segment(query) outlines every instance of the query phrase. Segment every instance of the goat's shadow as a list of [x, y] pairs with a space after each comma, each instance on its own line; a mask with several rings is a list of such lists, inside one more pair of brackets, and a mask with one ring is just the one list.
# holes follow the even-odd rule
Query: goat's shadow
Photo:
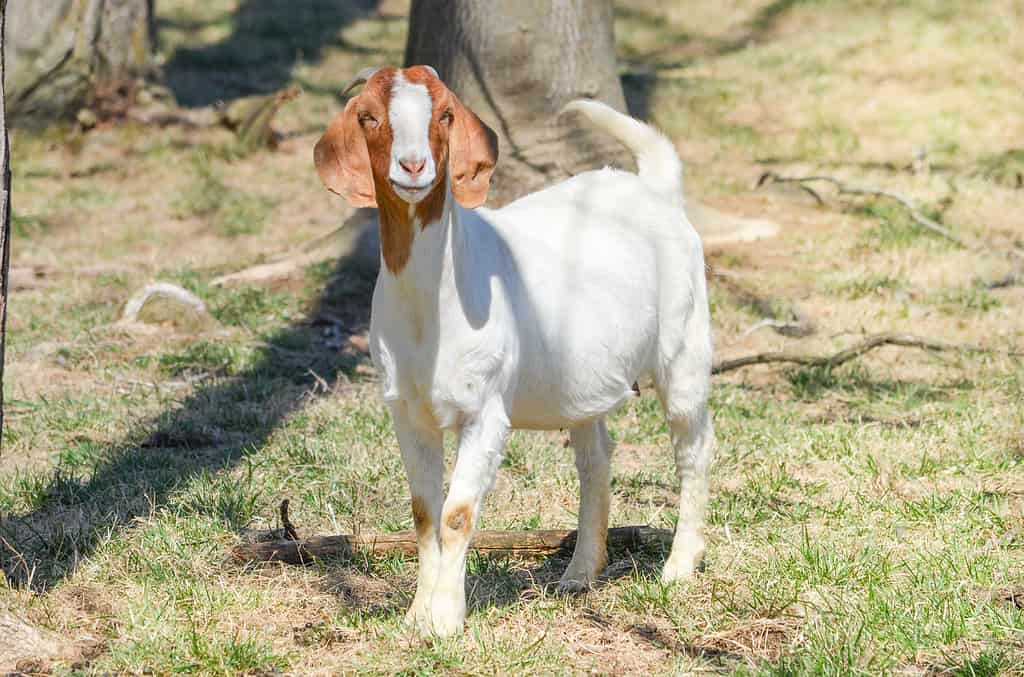
[[[560, 552], [525, 561], [521, 558], [470, 551], [467, 563], [466, 591], [469, 613], [482, 613], [489, 609], [504, 608], [544, 595], [560, 596], [572, 603], [585, 599], [585, 594], [562, 594], [558, 592], [558, 583], [571, 558], [571, 552]], [[352, 613], [381, 618], [403, 614], [411, 603], [415, 586], [414, 577], [394, 577], [392, 557], [358, 552], [347, 557], [325, 558], [314, 565], [322, 568], [323, 574], [320, 585], [323, 590], [338, 597], [340, 604]], [[637, 577], [654, 580], [659, 576], [668, 552], [667, 545], [651, 542], [634, 549], [621, 546], [611, 546], [608, 552], [609, 562], [593, 585], [593, 591], [625, 578]]]
[[[469, 615], [484, 614], [491, 609], [502, 609], [545, 597], [558, 595], [558, 582], [570, 559], [569, 553], [554, 554], [525, 565], [514, 558], [470, 552], [466, 585]], [[320, 562], [325, 572], [320, 585], [324, 591], [336, 596], [347, 614], [361, 618], [392, 619], [402, 617], [412, 600], [415, 580], [410, 577], [397, 581], [391, 576], [378, 576], [376, 557], [357, 553], [352, 559]], [[652, 624], [636, 623], [625, 625], [604, 615], [590, 603], [589, 593], [563, 595], [566, 605], [573, 611], [580, 622], [617, 635], [625, 632], [637, 641], [679, 656], [706, 660], [725, 666], [742, 662], [746, 659], [741, 653], [694, 645], [681, 640], [675, 633]], [[592, 587], [593, 592], [627, 578], [657, 581], [667, 553], [667, 546], [651, 542], [635, 550], [619, 546], [608, 549], [609, 562]], [[311, 622], [295, 630], [301, 641], [332, 641], [336, 631], [323, 622]]]

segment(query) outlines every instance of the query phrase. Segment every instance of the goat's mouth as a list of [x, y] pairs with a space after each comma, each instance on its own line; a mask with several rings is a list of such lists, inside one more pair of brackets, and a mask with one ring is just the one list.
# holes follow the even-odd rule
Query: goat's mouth
[[418, 202], [425, 198], [433, 188], [433, 182], [422, 186], [409, 185], [398, 182], [393, 179], [389, 179], [393, 188], [399, 197], [408, 202], [413, 203]]

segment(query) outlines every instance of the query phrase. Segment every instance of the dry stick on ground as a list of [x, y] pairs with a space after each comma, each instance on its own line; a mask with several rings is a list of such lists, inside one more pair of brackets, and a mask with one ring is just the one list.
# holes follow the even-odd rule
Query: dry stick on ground
[[771, 171], [766, 171], [758, 179], [756, 188], [771, 182], [784, 183], [796, 183], [809, 192], [823, 205], [823, 200], [811, 189], [804, 184], [812, 182], [826, 182], [834, 185], [840, 194], [887, 198], [901, 205], [915, 223], [929, 231], [946, 239], [967, 250], [981, 253], [996, 254], [1004, 253], [1019, 261], [1024, 261], [1024, 252], [1012, 246], [1005, 249], [997, 248], [987, 244], [972, 244], [959, 237], [937, 222], [921, 213], [911, 200], [895, 192], [869, 187], [859, 187], [848, 184], [834, 177], [826, 175], [817, 175], [798, 177], [783, 176]]
[[[359, 535], [343, 535], [312, 537], [301, 541], [283, 540], [238, 545], [232, 550], [231, 557], [238, 562], [278, 561], [290, 564], [307, 564], [322, 558], [350, 558], [355, 551], [366, 551], [376, 555], [390, 553], [417, 554], [417, 536], [412, 530], [392, 533]], [[484, 531], [474, 533], [471, 548], [479, 552], [496, 555], [539, 556], [562, 553], [569, 554], [574, 548], [577, 534], [575, 530]], [[609, 529], [607, 542], [610, 547], [624, 548], [635, 551], [652, 545], [666, 547], [671, 546], [673, 531], [645, 526], [623, 526]]]
[[[865, 187], [855, 187], [845, 183], [834, 177], [825, 175], [820, 175], [801, 177], [785, 177], [771, 171], [767, 171], [760, 176], [756, 185], [760, 187], [768, 182], [789, 183], [797, 183], [806, 190], [810, 190], [804, 184], [811, 182], [827, 182], [833, 184], [840, 194], [882, 197], [895, 201], [905, 208], [913, 221], [922, 227], [966, 249], [976, 249], [937, 222], [921, 213], [913, 203], [905, 197], [896, 193], [880, 189]], [[815, 194], [820, 204], [824, 201]]]
[[882, 333], [870, 335], [854, 345], [831, 355], [817, 356], [782, 351], [778, 352], [765, 352], [717, 362], [713, 365], [712, 374], [718, 374], [753, 365], [771, 363], [783, 363], [798, 364], [803, 366], [833, 368], [882, 346], [891, 345], [917, 348], [939, 352], [953, 352], [995, 354], [1016, 357], [1024, 356], [1024, 351], [1007, 351], [966, 344], [952, 344], [916, 336], [911, 334]]
[[718, 278], [727, 291], [735, 297], [740, 304], [753, 310], [764, 318], [746, 331], [744, 337], [765, 326], [771, 326], [777, 333], [791, 337], [805, 337], [815, 333], [815, 326], [812, 320], [796, 305], [782, 299], [763, 295], [736, 279], [736, 275], [722, 272], [712, 266], [707, 266], [707, 275]]

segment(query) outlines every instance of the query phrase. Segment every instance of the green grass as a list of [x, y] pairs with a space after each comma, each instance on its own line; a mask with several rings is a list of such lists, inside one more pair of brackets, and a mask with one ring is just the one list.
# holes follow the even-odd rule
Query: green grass
[[275, 205], [275, 201], [267, 198], [250, 194], [243, 190], [231, 187], [224, 183], [214, 166], [214, 161], [208, 154], [200, 153], [191, 160], [191, 178], [175, 205], [175, 214], [180, 218], [194, 217], [204, 220], [215, 233], [228, 237], [257, 234], [261, 231], [270, 212]]
[[[220, 130], [118, 126], [76, 140], [68, 130], [14, 135], [14, 266], [36, 266], [42, 273], [11, 293], [0, 486], [0, 602], [78, 647], [51, 662], [55, 674], [471, 674], [1014, 675], [1024, 663], [1024, 502], [1024, 372], [1018, 359], [884, 348], [834, 370], [762, 366], [716, 377], [711, 401], [717, 439], [705, 569], [688, 584], [662, 585], [663, 547], [613, 548], [601, 582], [587, 595], [565, 599], [554, 592], [568, 558], [469, 557], [470, 613], [465, 634], [447, 641], [422, 641], [403, 625], [415, 586], [416, 558], [360, 552], [304, 567], [238, 565], [227, 558], [234, 544], [280, 535], [278, 506], [287, 497], [300, 536], [412, 529], [408, 490], [388, 411], [360, 343], [373, 281], [330, 260], [284, 278], [218, 288], [213, 278], [315, 241], [339, 226], [344, 215], [315, 179], [307, 152], [338, 105], [338, 87], [362, 66], [401, 61], [405, 22], [401, 2], [372, 15], [323, 0], [283, 13], [266, 3], [169, 1], [157, 4], [168, 71], [187, 102], [255, 93], [297, 82], [306, 90], [275, 122], [288, 136], [279, 151], [240, 156]], [[1005, 260], [955, 248], [921, 229], [892, 201], [827, 196], [824, 206], [750, 187], [768, 160], [781, 174], [826, 173], [905, 194], [951, 229], [1005, 246], [1023, 240], [1024, 204], [1016, 199], [1015, 71], [1024, 54], [1006, 38], [1016, 10], [1008, 0], [972, 4], [924, 0], [674, 4], [621, 0], [615, 14], [626, 87], [681, 149], [692, 199], [782, 224], [779, 239], [706, 248], [712, 267], [736, 275], [736, 285], [709, 277], [718, 356], [777, 350], [825, 354], [852, 344], [861, 332], [900, 331], [1001, 348], [1024, 345], [1020, 287], [988, 288], [981, 281]], [[514, 433], [479, 526], [516, 530], [575, 527], [578, 479], [565, 432]], [[641, 382], [642, 395], [613, 415], [612, 523], [672, 528], [678, 518], [678, 488], [667, 429], [652, 387]], [[154, 279], [177, 282], [202, 298], [217, 322], [197, 334], [162, 326], [139, 332], [115, 324], [127, 297]], [[815, 334], [797, 339], [750, 327], [768, 311], [786, 317], [796, 307], [814, 321]], [[933, 172], [916, 174], [904, 169], [919, 146], [928, 146]]]

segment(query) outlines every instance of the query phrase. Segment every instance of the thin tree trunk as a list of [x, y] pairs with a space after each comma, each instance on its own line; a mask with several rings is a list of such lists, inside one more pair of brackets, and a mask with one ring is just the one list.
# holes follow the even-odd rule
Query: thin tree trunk
[[9, 67], [9, 112], [16, 123], [38, 124], [60, 117], [71, 117], [98, 91], [108, 89], [146, 73], [150, 67], [153, 41], [153, 0], [8, 0], [10, 32], [5, 49]]
[[436, 67], [443, 81], [499, 135], [500, 161], [492, 182], [489, 204], [497, 206], [578, 172], [614, 163], [632, 162], [617, 143], [601, 134], [555, 118], [568, 101], [582, 97], [601, 100], [624, 112], [625, 100], [617, 72], [611, 0], [524, 0], [496, 3], [491, 0], [413, 0], [405, 59], [406, 65], [427, 64]]
[[8, 281], [10, 242], [10, 203], [11, 181], [7, 127], [5, 86], [6, 66], [4, 56], [4, 43], [7, 0], [0, 0], [0, 167], [2, 167], [2, 184], [0, 184], [0, 452], [2, 452], [3, 410], [3, 381], [6, 335], [6, 315], [8, 292]]

